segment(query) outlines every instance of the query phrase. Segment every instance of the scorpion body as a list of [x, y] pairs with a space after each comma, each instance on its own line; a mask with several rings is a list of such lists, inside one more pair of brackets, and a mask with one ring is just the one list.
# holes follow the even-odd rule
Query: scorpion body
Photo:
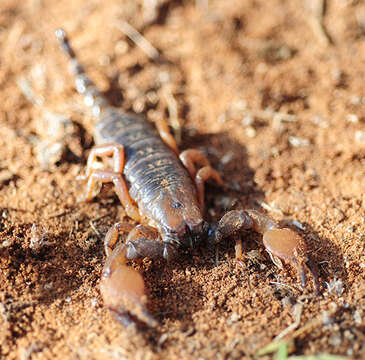
[[[105, 249], [107, 257], [101, 280], [101, 291], [106, 305], [123, 325], [136, 324], [139, 320], [153, 327], [158, 323], [146, 310], [146, 298], [143, 278], [138, 271], [127, 265], [129, 260], [140, 262], [145, 256], [154, 259], [163, 257], [168, 260], [175, 258], [180, 248], [193, 248], [208, 239], [215, 243], [244, 229], [252, 229], [264, 235], [263, 242], [275, 264], [281, 265], [280, 259], [293, 264], [298, 269], [303, 287], [306, 282], [304, 269], [306, 265], [313, 274], [316, 290], [318, 292], [318, 280], [316, 271], [306, 253], [305, 241], [291, 229], [280, 229], [273, 219], [259, 212], [236, 210], [228, 212], [218, 223], [208, 224], [204, 219], [204, 184], [210, 177], [223, 186], [220, 175], [214, 170], [201, 152], [192, 149], [184, 151], [180, 155], [174, 139], [169, 132], [167, 124], [163, 120], [156, 121], [156, 128], [140, 116], [126, 113], [110, 105], [85, 73], [72, 48], [64, 31], [59, 29], [55, 32], [63, 49], [70, 56], [71, 71], [75, 77], [76, 89], [85, 96], [85, 104], [91, 107], [96, 120], [94, 128], [94, 137], [96, 145], [90, 152], [85, 175], [81, 178], [87, 181], [86, 201], [91, 200], [96, 194], [96, 182], [112, 182], [115, 186], [115, 190], [128, 216], [141, 224], [135, 227], [128, 223], [116, 223], [107, 233], [105, 239]], [[119, 232], [129, 232], [126, 242], [117, 244]], [[242, 259], [240, 238], [237, 239], [236, 258]], [[104, 169], [97, 168], [97, 158], [103, 158], [105, 165]]]
[[[188, 247], [193, 247], [193, 239], [198, 240], [204, 223], [199, 206], [196, 188], [189, 174], [173, 151], [171, 151], [158, 135], [154, 127], [147, 121], [135, 115], [118, 113], [109, 108], [106, 115], [101, 117], [95, 128], [95, 135], [96, 143], [101, 145], [107, 143], [123, 144], [125, 155], [125, 161], [123, 174], [128, 185], [129, 196], [137, 204], [140, 215], [147, 219], [149, 224], [157, 227], [165, 243]], [[187, 230], [188, 236], [182, 236], [183, 230]], [[165, 219], [168, 215], [172, 219]], [[191, 238], [192, 233], [197, 235]], [[183, 209], [189, 209], [188, 213]]]

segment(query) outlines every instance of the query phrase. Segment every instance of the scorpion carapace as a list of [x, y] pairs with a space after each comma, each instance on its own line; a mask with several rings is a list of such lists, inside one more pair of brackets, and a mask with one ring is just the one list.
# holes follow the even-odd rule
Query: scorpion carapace
[[[104, 243], [107, 257], [102, 276], [100, 287], [105, 304], [123, 325], [135, 324], [138, 319], [152, 327], [158, 323], [146, 310], [145, 284], [142, 277], [138, 271], [127, 265], [128, 261], [140, 261], [146, 257], [153, 259], [164, 258], [168, 260], [175, 258], [180, 248], [194, 247], [206, 240], [217, 242], [224, 238], [233, 236], [243, 230], [252, 229], [262, 234], [264, 245], [276, 265], [281, 266], [281, 260], [293, 264], [297, 269], [304, 287], [306, 282], [305, 269], [306, 265], [313, 274], [316, 292], [319, 287], [317, 272], [308, 257], [304, 240], [295, 232], [287, 228], [281, 229], [269, 216], [253, 211], [230, 211], [216, 224], [208, 224], [204, 219], [204, 184], [209, 179], [215, 180], [219, 185], [223, 185], [220, 175], [210, 165], [208, 160], [200, 151], [192, 149], [179, 153], [175, 140], [169, 132], [166, 122], [162, 120], [156, 121], [156, 128], [142, 117], [125, 112], [110, 105], [85, 73], [72, 48], [64, 31], [59, 29], [56, 34], [64, 51], [68, 54], [78, 93], [84, 94], [86, 105], [91, 107], [95, 120], [94, 137], [96, 145], [90, 152], [85, 174], [82, 178], [87, 181], [85, 201], [91, 200], [96, 194], [96, 183], [113, 182], [116, 192], [128, 216], [141, 224], [134, 227], [128, 223], [117, 223], [107, 232]], [[118, 243], [118, 237], [121, 232], [129, 232], [125, 243]], [[237, 260], [243, 258], [239, 240], [236, 249]], [[99, 157], [104, 161], [104, 168], [97, 167]]]

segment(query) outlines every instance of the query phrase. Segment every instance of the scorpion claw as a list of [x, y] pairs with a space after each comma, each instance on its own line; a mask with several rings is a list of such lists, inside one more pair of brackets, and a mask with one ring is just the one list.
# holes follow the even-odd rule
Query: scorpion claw
[[[315, 265], [307, 255], [307, 251], [305, 241], [299, 234], [288, 228], [279, 228], [274, 220], [270, 217], [254, 210], [248, 210], [244, 211], [234, 210], [225, 214], [219, 222], [214, 234], [215, 242], [219, 242], [223, 238], [234, 235], [239, 231], [243, 230], [252, 229], [263, 235], [263, 243], [271, 258], [275, 265], [282, 269], [282, 262], [291, 263], [297, 269], [301, 284], [303, 288], [306, 286], [306, 268], [311, 272], [314, 280], [315, 294], [317, 295], [319, 291], [319, 284], [317, 270]], [[236, 258], [238, 252], [236, 247]]]
[[101, 293], [105, 304], [112, 312], [118, 321], [125, 326], [132, 324], [136, 324], [137, 321], [141, 321], [151, 327], [157, 327], [157, 322], [148, 312], [146, 308], [147, 299], [145, 291], [145, 286], [144, 281], [140, 273], [132, 267], [126, 265], [127, 260], [125, 256], [126, 252], [126, 247], [124, 243], [120, 246], [116, 247], [108, 258], [104, 267], [102, 277], [100, 284]]
[[283, 228], [281, 229], [270, 229], [263, 233], [263, 242], [266, 249], [272, 256], [277, 257], [285, 262], [291, 263], [293, 265], [297, 268], [301, 284], [303, 288], [306, 286], [307, 279], [306, 278], [306, 268], [311, 272], [314, 280], [315, 293], [317, 296], [319, 289], [318, 274], [310, 259], [307, 257], [306, 245], [303, 238], [295, 232], [288, 228]]

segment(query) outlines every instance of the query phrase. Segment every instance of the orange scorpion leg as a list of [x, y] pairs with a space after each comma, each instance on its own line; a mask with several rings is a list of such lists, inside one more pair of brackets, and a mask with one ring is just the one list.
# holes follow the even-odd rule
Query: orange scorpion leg
[[206, 181], [211, 178], [215, 180], [219, 185], [223, 186], [223, 182], [218, 172], [209, 165], [198, 170], [197, 175], [196, 173], [195, 181], [198, 192], [198, 198], [200, 206], [200, 208], [203, 214], [205, 213], [204, 187]]
[[[292, 264], [297, 269], [301, 282], [303, 288], [306, 284], [306, 276], [305, 269], [307, 268], [312, 274], [314, 283], [315, 293], [317, 296], [320, 287], [318, 278], [317, 267], [312, 261], [307, 253], [306, 245], [304, 240], [299, 234], [288, 228], [279, 228], [275, 221], [270, 217], [254, 210], [248, 210], [244, 211], [238, 210], [234, 210], [225, 214], [220, 221], [215, 232], [215, 239], [217, 243], [223, 238], [237, 234], [240, 230], [251, 229], [263, 235], [263, 243], [272, 260], [279, 268], [283, 268], [281, 260]], [[236, 256], [239, 256], [236, 251]]]
[[164, 119], [162, 118], [158, 118], [155, 122], [155, 124], [160, 136], [165, 143], [169, 146], [171, 150], [175, 152], [177, 156], [179, 156], [179, 152], [178, 147], [176, 143], [176, 141], [172, 134], [170, 132], [168, 125]]
[[[180, 154], [180, 159], [192, 178], [195, 180], [196, 187], [197, 187], [199, 203], [203, 215], [205, 211], [204, 194], [204, 184], [208, 179], [213, 178], [219, 185], [223, 186], [223, 182], [218, 172], [211, 167], [208, 160], [201, 151], [194, 149], [188, 149]], [[196, 168], [196, 164], [203, 166], [202, 168], [197, 171]]]
[[122, 175], [113, 171], [107, 170], [93, 170], [89, 176], [88, 179], [86, 195], [83, 201], [87, 201], [91, 200], [94, 196], [94, 190], [97, 181], [104, 183], [113, 182], [115, 187], [115, 191], [122, 204], [125, 209], [128, 216], [137, 221], [141, 220], [140, 219], [140, 215], [137, 207], [134, 203], [129, 194], [127, 186], [125, 181]]
[[132, 267], [127, 266], [127, 261], [132, 260], [141, 261], [144, 257], [155, 258], [162, 257], [164, 252], [164, 244], [155, 240], [159, 233], [153, 229], [146, 226], [138, 225], [129, 233], [126, 243], [121, 243], [114, 247], [117, 241], [120, 232], [130, 231], [131, 225], [124, 223], [116, 223], [108, 232], [104, 240], [107, 258], [103, 271], [100, 286], [105, 305], [109, 308], [118, 321], [125, 326], [132, 324], [136, 324], [137, 320], [141, 321], [152, 327], [156, 326], [157, 322], [148, 312], [146, 308], [147, 299], [144, 281], [141, 274]]
[[105, 143], [107, 144], [97, 145], [92, 148], [88, 157], [86, 171], [84, 176], [80, 176], [80, 179], [88, 179], [92, 172], [95, 168], [95, 164], [97, 163], [97, 157], [105, 158], [108, 157], [112, 157], [113, 164], [113, 168], [114, 172], [121, 173], [123, 172], [125, 161], [124, 149], [122, 145], [115, 143]]
[[[138, 209], [130, 197], [126, 183], [122, 174], [123, 172], [125, 161], [124, 149], [122, 145], [114, 143], [109, 143], [101, 145], [95, 146], [91, 151], [88, 158], [86, 172], [84, 176], [79, 177], [79, 179], [87, 179], [87, 189], [85, 198], [81, 201], [89, 201], [96, 195], [95, 190], [97, 181], [100, 181], [104, 183], [113, 182], [115, 186], [115, 190], [121, 202], [127, 213], [127, 215], [137, 221], [139, 221], [140, 217]], [[113, 171], [109, 170], [96, 170], [95, 165], [97, 162], [97, 157], [105, 158], [108, 157], [112, 157]]]
[[183, 151], [179, 156], [181, 161], [185, 167], [188, 171], [191, 177], [194, 179], [196, 175], [197, 170], [196, 169], [196, 164], [200, 165], [201, 166], [208, 166], [210, 165], [209, 161], [202, 152], [196, 149], [190, 149]]

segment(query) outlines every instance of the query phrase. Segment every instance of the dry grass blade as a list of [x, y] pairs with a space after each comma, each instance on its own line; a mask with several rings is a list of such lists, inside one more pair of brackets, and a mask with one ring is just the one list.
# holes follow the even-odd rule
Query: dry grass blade
[[314, 33], [318, 40], [323, 46], [329, 46], [332, 42], [324, 26], [323, 21], [323, 17], [325, 13], [326, 9], [326, 0], [306, 0], [306, 6], [308, 10], [309, 14], [308, 20], [311, 26]]
[[147, 54], [147, 56], [154, 60], [158, 59], [160, 55], [157, 49], [141, 34], [133, 27], [128, 23], [124, 21], [119, 22], [114, 25], [121, 31], [131, 40], [143, 51]]

